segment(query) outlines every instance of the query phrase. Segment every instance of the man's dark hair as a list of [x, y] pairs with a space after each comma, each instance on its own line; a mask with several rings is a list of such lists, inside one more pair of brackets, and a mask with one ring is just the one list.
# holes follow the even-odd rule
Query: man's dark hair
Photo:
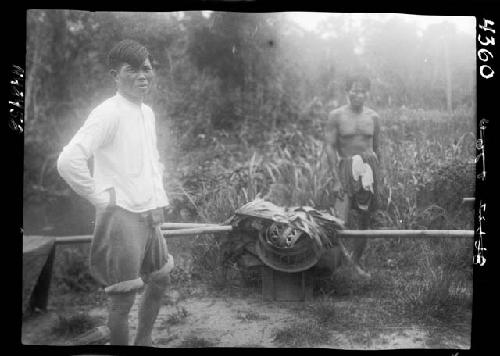
[[128, 39], [121, 41], [114, 46], [109, 53], [108, 58], [108, 65], [110, 69], [119, 69], [120, 66], [125, 63], [130, 65], [133, 67], [140, 67], [144, 62], [148, 58], [150, 58], [150, 54], [147, 48], [136, 41]]
[[345, 82], [345, 90], [348, 91], [351, 89], [354, 84], [354, 83], [358, 83], [362, 85], [362, 87], [367, 91], [371, 90], [370, 89], [371, 83], [369, 78], [365, 75], [361, 74], [356, 74], [358, 75], [352, 75], [348, 77], [347, 78]]

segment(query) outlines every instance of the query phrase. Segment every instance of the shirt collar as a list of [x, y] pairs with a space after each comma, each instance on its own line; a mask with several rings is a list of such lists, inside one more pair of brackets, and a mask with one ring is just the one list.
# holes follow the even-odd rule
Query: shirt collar
[[127, 104], [128, 105], [132, 106], [136, 108], [142, 109], [144, 104], [145, 103], [138, 104], [134, 102], [131, 101], [125, 97], [117, 91], [115, 96], [122, 102]]

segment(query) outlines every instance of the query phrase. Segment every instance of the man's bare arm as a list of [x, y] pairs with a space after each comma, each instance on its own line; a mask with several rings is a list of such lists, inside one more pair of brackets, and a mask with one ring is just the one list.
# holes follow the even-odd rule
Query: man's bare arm
[[91, 112], [87, 120], [60, 154], [57, 161], [57, 169], [60, 175], [75, 192], [81, 196], [87, 199], [95, 206], [106, 206], [111, 201], [110, 190], [96, 191], [95, 181], [88, 167], [88, 162], [98, 148], [110, 142], [116, 131], [118, 122], [116, 116], [108, 115], [97, 110]]
[[373, 118], [374, 123], [373, 144], [373, 150], [377, 156], [380, 166], [382, 166], [382, 158], [380, 150], [380, 120], [378, 115], [374, 115]]
[[373, 146], [373, 150], [375, 153], [378, 159], [379, 165], [379, 183], [382, 183], [385, 179], [385, 175], [384, 160], [380, 147], [380, 119], [378, 115], [373, 116], [374, 123]]

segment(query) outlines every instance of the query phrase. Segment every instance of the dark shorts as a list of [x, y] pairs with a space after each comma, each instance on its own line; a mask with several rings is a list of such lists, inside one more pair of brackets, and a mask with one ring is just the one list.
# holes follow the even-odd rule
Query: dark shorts
[[107, 293], [113, 293], [128, 292], [141, 289], [152, 274], [159, 271], [167, 274], [173, 267], [173, 258], [168, 252], [167, 244], [160, 230], [160, 225], [163, 221], [163, 211], [158, 209], [145, 213], [134, 213], [116, 206], [112, 206], [105, 209], [97, 209], [96, 214], [96, 221], [90, 256], [90, 267], [91, 273], [96, 280], [104, 286]]

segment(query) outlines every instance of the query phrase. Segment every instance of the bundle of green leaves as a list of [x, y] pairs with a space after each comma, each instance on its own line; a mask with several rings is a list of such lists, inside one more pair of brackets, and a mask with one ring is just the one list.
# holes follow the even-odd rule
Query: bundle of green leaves
[[337, 218], [326, 211], [320, 211], [308, 206], [292, 207], [284, 208], [259, 198], [256, 199], [244, 205], [235, 211], [235, 214], [226, 222], [236, 228], [249, 229], [257, 230], [261, 232], [266, 231], [271, 232], [272, 238], [267, 241], [279, 247], [292, 247], [301, 236], [305, 236], [310, 238], [321, 248], [331, 246], [333, 242], [331, 237], [335, 235], [335, 231], [345, 228], [343, 221]]

